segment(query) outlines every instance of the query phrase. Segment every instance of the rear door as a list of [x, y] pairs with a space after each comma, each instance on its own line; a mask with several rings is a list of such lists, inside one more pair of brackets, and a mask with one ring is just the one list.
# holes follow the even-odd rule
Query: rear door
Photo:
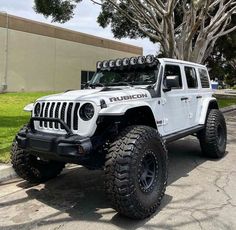
[[198, 116], [199, 116], [198, 112], [199, 106], [201, 102], [202, 97], [201, 93], [199, 89], [199, 83], [197, 75], [197, 72], [195, 68], [196, 67], [184, 65], [184, 73], [186, 80], [187, 87], [186, 88], [186, 97], [188, 97], [187, 103], [188, 107], [188, 110], [187, 119], [189, 127], [192, 127], [197, 125], [198, 123]]

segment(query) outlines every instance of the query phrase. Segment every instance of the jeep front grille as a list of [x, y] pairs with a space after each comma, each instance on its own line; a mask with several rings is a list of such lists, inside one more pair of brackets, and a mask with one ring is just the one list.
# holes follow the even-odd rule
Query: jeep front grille
[[[54, 118], [58, 118], [62, 120], [67, 124], [70, 129], [77, 131], [78, 129], [78, 112], [80, 105], [80, 103], [68, 102], [45, 102], [41, 103], [41, 109], [40, 116], [38, 117], [48, 118], [46, 117]], [[60, 130], [58, 129], [64, 130], [64, 129], [61, 125], [56, 122], [52, 122], [40, 121], [39, 124], [39, 128], [44, 129], [51, 129]]]

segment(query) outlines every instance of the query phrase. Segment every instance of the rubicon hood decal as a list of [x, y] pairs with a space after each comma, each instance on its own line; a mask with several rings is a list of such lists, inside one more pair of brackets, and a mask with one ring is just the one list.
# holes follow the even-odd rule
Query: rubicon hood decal
[[54, 95], [50, 95], [42, 98], [39, 98], [38, 101], [42, 100], [47, 101], [86, 101], [93, 102], [99, 106], [100, 106], [100, 100], [103, 99], [107, 104], [111, 103], [124, 102], [130, 101], [147, 99], [151, 98], [151, 96], [149, 92], [145, 89], [137, 88], [125, 88], [121, 90], [108, 91], [104, 91], [100, 88], [96, 89], [88, 89], [84, 90], [72, 91], [64, 93]]
[[124, 96], [114, 97], [109, 98], [110, 102], [113, 102], [122, 101], [135, 99], [146, 98], [149, 96], [146, 94], [135, 94], [133, 95], [128, 95]]

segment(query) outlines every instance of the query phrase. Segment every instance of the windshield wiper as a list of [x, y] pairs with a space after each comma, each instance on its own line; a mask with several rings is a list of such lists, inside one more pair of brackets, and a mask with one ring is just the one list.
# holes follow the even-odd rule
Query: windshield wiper
[[121, 81], [119, 82], [111, 83], [108, 85], [112, 86], [115, 85], [113, 86], [126, 85], [132, 87], [134, 86], [130, 83]]

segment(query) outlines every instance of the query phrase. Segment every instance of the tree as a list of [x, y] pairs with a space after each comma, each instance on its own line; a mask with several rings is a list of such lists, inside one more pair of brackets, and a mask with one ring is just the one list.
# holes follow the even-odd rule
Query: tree
[[[210, 70], [210, 75], [214, 80], [214, 78], [218, 78], [220, 80], [225, 80], [227, 84], [231, 86], [236, 85], [236, 31], [233, 32], [222, 37], [218, 39], [210, 56], [207, 58], [206, 63]], [[232, 19], [231, 24], [234, 25], [236, 24], [236, 17], [235, 15]]]
[[[154, 43], [160, 42], [163, 53], [166, 57], [175, 58], [203, 63], [211, 53], [217, 40], [221, 37], [235, 30], [236, 25], [230, 26], [232, 14], [236, 14], [236, 0], [89, 0], [101, 6], [101, 12], [98, 18], [98, 23], [103, 27], [111, 25], [112, 31], [115, 37], [119, 38], [124, 37], [136, 38], [137, 37], [147, 37]], [[47, 17], [52, 15], [53, 21], [64, 22], [73, 17], [73, 11], [78, 3], [83, 0], [35, 0], [35, 11], [43, 14]]]

